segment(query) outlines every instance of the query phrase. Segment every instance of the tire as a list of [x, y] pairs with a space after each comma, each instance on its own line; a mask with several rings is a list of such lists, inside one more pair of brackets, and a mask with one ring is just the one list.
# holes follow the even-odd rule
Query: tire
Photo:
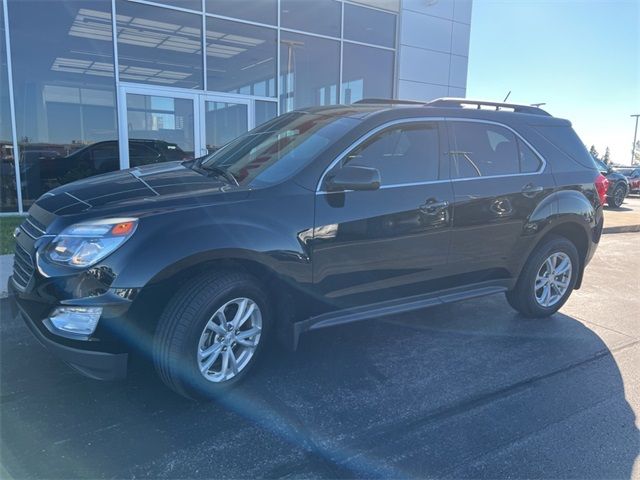
[[607, 201], [608, 205], [612, 208], [620, 208], [624, 201], [626, 194], [626, 189], [624, 185], [618, 184], [614, 189], [611, 197], [607, 197]]
[[[514, 289], [506, 293], [507, 302], [517, 311], [527, 318], [545, 318], [555, 313], [562, 307], [569, 297], [575, 286], [580, 266], [578, 251], [573, 243], [564, 237], [553, 235], [543, 240], [534, 250], [529, 257], [522, 271]], [[549, 279], [545, 262], [552, 258], [561, 267], [560, 261], [566, 259], [570, 260], [570, 271], [567, 279], [564, 273], [554, 278], [553, 282], [558, 281], [558, 286], [552, 286]], [[536, 289], [536, 281], [548, 286], [550, 296], [546, 298], [549, 304], [545, 306], [545, 286]], [[561, 295], [562, 285], [566, 284], [566, 289]], [[537, 276], [542, 273], [541, 277]]]
[[[268, 341], [271, 331], [272, 317], [266, 294], [257, 279], [248, 274], [240, 272], [217, 272], [193, 278], [181, 287], [170, 301], [161, 315], [154, 337], [153, 358], [157, 373], [167, 386], [181, 395], [195, 399], [201, 398], [212, 399], [224, 393], [241, 381], [256, 364]], [[220, 326], [230, 323], [241, 308], [242, 299], [247, 299], [245, 312], [251, 311], [250, 316], [238, 330], [234, 328], [225, 332]], [[260, 326], [259, 333], [248, 338], [240, 338], [250, 332], [259, 322]], [[245, 347], [244, 343], [256, 343], [256, 348]], [[210, 367], [205, 365], [215, 355], [216, 359]], [[203, 358], [202, 354], [214, 349], [210, 356]], [[228, 376], [223, 375], [225, 357]], [[220, 316], [220, 311], [224, 306], [224, 314]], [[253, 353], [244, 355], [245, 350]], [[237, 374], [232, 367], [235, 363]], [[206, 373], [200, 370], [206, 367]]]

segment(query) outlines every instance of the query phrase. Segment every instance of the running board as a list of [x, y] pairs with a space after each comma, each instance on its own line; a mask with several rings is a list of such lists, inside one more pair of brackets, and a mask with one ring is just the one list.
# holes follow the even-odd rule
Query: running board
[[438, 305], [442, 305], [504, 292], [511, 286], [512, 282], [506, 279], [483, 282], [469, 286], [456, 288], [394, 300], [341, 310], [333, 311], [309, 318], [303, 321], [297, 322], [292, 325], [292, 349], [297, 349], [299, 338], [302, 333], [349, 323], [403, 313]]

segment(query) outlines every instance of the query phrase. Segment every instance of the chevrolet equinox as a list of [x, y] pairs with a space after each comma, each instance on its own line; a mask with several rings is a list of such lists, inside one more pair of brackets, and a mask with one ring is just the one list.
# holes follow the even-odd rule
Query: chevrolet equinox
[[170, 388], [188, 397], [215, 395], [240, 381], [258, 361], [270, 338], [295, 349], [303, 332], [503, 292], [512, 307], [526, 317], [545, 318], [557, 311], [581, 282], [584, 270], [594, 253], [602, 231], [606, 182], [569, 123], [535, 107], [457, 99], [441, 99], [430, 102], [365, 100], [353, 105], [324, 107], [286, 113], [241, 136], [211, 154], [198, 159], [157, 164], [104, 174], [59, 187], [39, 197], [16, 232], [15, 262], [9, 284], [13, 312], [21, 316], [38, 340], [78, 371], [97, 379], [115, 379], [126, 375], [129, 354], [136, 352], [151, 358], [160, 377]]

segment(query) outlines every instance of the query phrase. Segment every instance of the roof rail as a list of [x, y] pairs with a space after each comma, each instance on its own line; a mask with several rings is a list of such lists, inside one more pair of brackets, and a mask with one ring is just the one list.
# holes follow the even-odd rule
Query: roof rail
[[352, 103], [355, 104], [399, 104], [420, 105], [424, 105], [427, 103], [423, 101], [404, 100], [396, 99], [369, 98], [365, 98]]
[[482, 107], [495, 107], [496, 112], [502, 109], [507, 109], [517, 113], [524, 113], [538, 115], [551, 116], [548, 112], [538, 107], [498, 102], [492, 102], [479, 100], [475, 100], [463, 98], [452, 98], [447, 97], [434, 100], [427, 103], [427, 106], [453, 108], [463, 108], [467, 105], [476, 106], [477, 109], [482, 109]]

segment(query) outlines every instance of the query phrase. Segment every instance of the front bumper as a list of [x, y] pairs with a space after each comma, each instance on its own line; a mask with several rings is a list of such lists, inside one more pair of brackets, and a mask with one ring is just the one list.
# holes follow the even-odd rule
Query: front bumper
[[[41, 344], [56, 356], [76, 370], [88, 377], [101, 380], [114, 380], [126, 377], [128, 360], [128, 353], [123, 351], [109, 343], [102, 344], [94, 341], [70, 341], [49, 332], [44, 325], [42, 315], [39, 309], [32, 306], [32, 302], [22, 299], [10, 278], [8, 284], [10, 309], [11, 317], [20, 316], [32, 333]], [[44, 306], [48, 311], [51, 306]]]

